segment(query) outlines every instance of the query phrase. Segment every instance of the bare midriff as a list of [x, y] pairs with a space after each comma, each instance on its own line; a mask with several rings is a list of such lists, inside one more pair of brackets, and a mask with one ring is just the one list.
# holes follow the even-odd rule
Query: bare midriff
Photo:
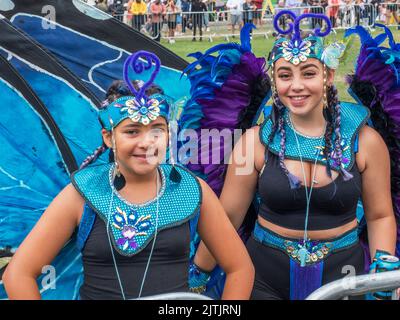
[[[356, 219], [342, 226], [330, 229], [322, 230], [309, 230], [307, 233], [309, 239], [316, 240], [323, 240], [327, 239], [336, 238], [340, 236], [353, 228], [357, 227], [357, 219]], [[258, 221], [260, 225], [284, 237], [298, 239], [302, 239], [304, 236], [304, 230], [295, 230], [282, 227], [272, 223], [259, 216], [258, 217]]]

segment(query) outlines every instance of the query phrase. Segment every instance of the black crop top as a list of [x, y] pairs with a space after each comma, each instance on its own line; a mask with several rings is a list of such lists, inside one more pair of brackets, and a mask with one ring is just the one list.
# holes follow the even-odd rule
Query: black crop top
[[[142, 293], [142, 297], [157, 294], [173, 292], [188, 292], [188, 279], [190, 244], [190, 232], [189, 221], [180, 225], [160, 231], [157, 236]], [[82, 256], [84, 271], [84, 282], [80, 289], [80, 299], [85, 300], [89, 299], [102, 300], [122, 299], [121, 289], [119, 285], [107, 235], [105, 222], [96, 215], [95, 221], [92, 230], [82, 251]], [[123, 256], [114, 249], [114, 254], [126, 299], [134, 299], [138, 297], [145, 270], [153, 242], [153, 239], [142, 251], [131, 257]]]
[[[306, 204], [306, 195], [304, 186], [294, 190], [290, 189], [289, 181], [279, 164], [279, 157], [268, 151], [268, 158], [263, 171], [259, 178], [258, 187], [261, 200], [259, 211], [259, 216], [274, 224], [290, 229], [297, 230], [304, 230], [305, 226]], [[329, 229], [341, 226], [351, 221], [356, 218], [356, 210], [358, 201], [361, 195], [361, 176], [355, 162], [350, 172], [354, 177], [348, 181], [344, 181], [341, 174], [332, 182], [327, 185], [320, 187], [313, 187], [309, 212], [308, 230], [322, 230]]]

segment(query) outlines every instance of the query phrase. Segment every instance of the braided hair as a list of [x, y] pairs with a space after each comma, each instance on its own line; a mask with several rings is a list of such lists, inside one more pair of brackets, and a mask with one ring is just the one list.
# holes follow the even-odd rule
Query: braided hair
[[275, 130], [279, 131], [280, 137], [280, 143], [279, 160], [279, 164], [281, 168], [284, 172], [288, 178], [290, 185], [291, 189], [295, 189], [300, 187], [301, 183], [299, 179], [294, 175], [289, 172], [284, 162], [284, 157], [286, 149], [286, 137], [285, 122], [283, 114], [285, 109], [283, 104], [280, 100], [278, 96], [276, 95], [274, 103], [278, 111], [277, 127]]
[[332, 179], [331, 162], [332, 139], [334, 128], [333, 117], [334, 119], [335, 108], [334, 106], [338, 104], [338, 100], [337, 91], [333, 85], [328, 87], [327, 94], [327, 105], [324, 110], [325, 114], [324, 115], [327, 122], [324, 138], [325, 143], [325, 147], [323, 150], [324, 157], [326, 160], [326, 169], [328, 177]]
[[347, 181], [353, 178], [353, 175], [348, 172], [344, 169], [342, 165], [343, 151], [341, 144], [342, 139], [341, 136], [340, 130], [341, 120], [341, 109], [340, 105], [338, 101], [338, 94], [336, 88], [332, 85], [333, 95], [334, 97], [332, 103], [335, 109], [335, 113], [334, 111], [335, 117], [334, 119], [335, 123], [334, 125], [335, 129], [335, 150], [334, 155], [335, 165], [339, 168], [344, 180]]

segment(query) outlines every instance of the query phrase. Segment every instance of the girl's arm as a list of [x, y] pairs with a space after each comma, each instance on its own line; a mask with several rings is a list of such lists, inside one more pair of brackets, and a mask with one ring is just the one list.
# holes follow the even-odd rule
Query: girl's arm
[[[255, 127], [246, 131], [236, 144], [231, 156], [226, 175], [222, 192], [220, 196], [220, 201], [230, 221], [236, 230], [240, 227], [244, 219], [255, 194], [258, 176], [258, 172], [255, 168], [255, 157], [261, 154], [262, 159], [264, 156], [264, 151], [259, 141], [258, 135], [259, 131], [259, 127]], [[194, 261], [201, 269], [209, 271], [215, 267], [216, 263], [212, 256], [202, 241], [199, 245]]]
[[218, 263], [226, 273], [226, 280], [224, 290], [222, 295], [222, 299], [249, 299], [253, 287], [254, 277], [254, 268], [250, 258], [244, 245], [225, 213], [223, 208], [216, 195], [204, 181], [200, 181], [203, 195], [201, 210], [198, 226], [198, 231], [202, 239], [211, 253], [216, 259]]
[[372, 128], [366, 126], [360, 131], [359, 138], [359, 155], [364, 166], [362, 173], [362, 198], [367, 225], [369, 244], [371, 256], [373, 258], [377, 249], [383, 250], [394, 254], [396, 241], [396, 223], [392, 205], [390, 181], [390, 159], [387, 147], [380, 135]]
[[50, 264], [70, 238], [79, 223], [83, 209], [84, 203], [83, 199], [71, 184], [68, 184], [52, 202], [43, 214], [35, 226], [31, 231], [17, 250], [4, 273], [2, 278], [7, 294], [10, 299], [39, 299], [41, 298], [38, 286], [36, 280], [41, 273], [43, 267]]

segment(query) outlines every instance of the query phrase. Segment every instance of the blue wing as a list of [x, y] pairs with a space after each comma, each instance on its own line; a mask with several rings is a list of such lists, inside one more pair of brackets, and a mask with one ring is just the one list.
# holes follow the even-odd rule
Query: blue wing
[[[97, 97], [102, 100], [107, 89], [113, 80], [121, 79], [123, 63], [131, 52], [144, 49], [156, 53], [161, 60], [163, 66], [155, 81], [159, 85], [163, 87], [167, 95], [177, 99], [189, 94], [190, 84], [186, 77], [181, 77], [181, 71], [187, 66], [187, 62], [170, 51], [147, 37], [96, 9], [78, 1], [67, 0], [63, 1], [37, 1], [21, 0], [16, 3], [14, 9], [3, 13], [11, 21], [14, 26], [23, 31], [51, 52], [59, 61], [80, 78]], [[41, 11], [44, 5], [52, 5], [56, 13], [56, 18], [54, 22], [49, 22], [48, 17], [43, 15]], [[144, 80], [149, 75], [145, 73], [138, 78]]]
[[[80, 163], [102, 143], [100, 132], [101, 126], [97, 119], [97, 107], [100, 103], [73, 74], [69, 73], [62, 65], [33, 41], [17, 30], [3, 18], [0, 22], [0, 54], [7, 56], [8, 60], [38, 96], [44, 104], [69, 144], [77, 163]], [[99, 161], [105, 161], [105, 156]], [[23, 51], [17, 48], [24, 47]]]
[[[29, 232], [52, 200], [69, 181], [69, 174], [76, 165], [74, 158], [57, 126], [47, 124], [52, 123], [51, 118], [43, 104], [12, 66], [8, 64], [6, 60], [0, 57], [0, 93], [2, 98], [0, 122], [0, 150], [2, 155], [0, 162], [0, 251], [12, 255]], [[79, 252], [71, 242], [64, 247], [60, 254], [51, 264], [55, 268], [56, 290], [50, 289], [47, 285], [46, 278], [40, 277], [38, 281], [42, 296], [49, 299], [72, 299], [77, 297], [79, 284], [81, 280], [82, 268]], [[2, 283], [0, 289], [0, 298], [7, 298]], [[70, 287], [72, 290], [63, 290]]]
[[[100, 127], [96, 116], [97, 107], [104, 96], [104, 92], [113, 80], [122, 78], [122, 67], [125, 59], [131, 51], [142, 49], [146, 42], [158, 50], [157, 55], [163, 55], [165, 66], [155, 81], [164, 88], [167, 94], [176, 99], [187, 96], [189, 89], [189, 83], [185, 77], [181, 77], [181, 71], [187, 63], [164, 48], [140, 36], [140, 41], [135, 42], [134, 32], [116, 22], [108, 16], [104, 21], [113, 26], [111, 35], [105, 38], [101, 37], [104, 26], [100, 20], [88, 21], [88, 16], [82, 14], [78, 24], [71, 26], [71, 11], [72, 1], [22, 1], [16, 2], [13, 10], [3, 13], [13, 20], [14, 26], [5, 19], [0, 19], [0, 57], [6, 57], [9, 63], [8, 68], [13, 70], [14, 83], [6, 82], [9, 76], [1, 75], [3, 85], [0, 91], [7, 99], [23, 107], [27, 118], [23, 120], [29, 133], [21, 130], [21, 135], [16, 134], [8, 124], [18, 118], [18, 112], [3, 113], [1, 117], [4, 131], [14, 137], [14, 143], [1, 143], [1, 151], [14, 158], [13, 163], [7, 158], [0, 160], [5, 176], [0, 180], [1, 192], [1, 203], [0, 228], [2, 235], [0, 242], [0, 269], [29, 232], [50, 202], [69, 181], [69, 174], [76, 169], [83, 159], [101, 144]], [[78, 292], [82, 279], [82, 267], [80, 254], [75, 247], [75, 239], [71, 240], [52, 263], [56, 270], [55, 279], [56, 289], [52, 289], [52, 282], [48, 283], [48, 275], [44, 275], [38, 281], [44, 299], [73, 299], [78, 297]], [[43, 23], [49, 22], [40, 15], [40, 9], [46, 4], [53, 4], [57, 9], [57, 29], [43, 29]], [[36, 154], [36, 159], [25, 154], [26, 140], [32, 141], [32, 152]], [[16, 164], [21, 152], [28, 163], [20, 162], [20, 168]], [[5, 299], [4, 287], [0, 286], [0, 297]], [[4, 135], [2, 139], [11, 141], [10, 136]], [[107, 161], [105, 154], [99, 161]], [[42, 110], [44, 114], [37, 114], [38, 109]], [[95, 34], [86, 34], [87, 29]], [[79, 28], [81, 23], [87, 27]], [[0, 11], [5, 8], [0, 5]], [[17, 88], [16, 81], [21, 88]], [[38, 155], [45, 154], [45, 158]]]

